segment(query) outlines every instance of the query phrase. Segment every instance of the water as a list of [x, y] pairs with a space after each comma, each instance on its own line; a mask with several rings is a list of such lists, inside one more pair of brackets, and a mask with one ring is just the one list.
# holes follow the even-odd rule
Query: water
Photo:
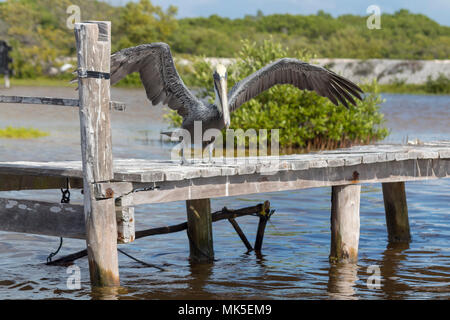
[[[211, 265], [194, 266], [188, 262], [188, 241], [184, 232], [141, 239], [120, 248], [143, 261], [163, 266], [165, 271], [144, 267], [119, 253], [121, 288], [113, 291], [91, 290], [86, 258], [75, 261], [81, 272], [81, 290], [69, 290], [66, 285], [69, 275], [66, 267], [53, 267], [44, 265], [47, 255], [58, 247], [59, 238], [0, 232], [0, 299], [24, 298], [29, 299], [61, 298], [66, 299], [89, 299], [93, 298], [124, 299], [431, 299], [450, 299], [450, 178], [425, 182], [408, 183], [406, 188], [413, 241], [408, 245], [388, 246], [381, 186], [377, 184], [363, 185], [361, 200], [361, 232], [358, 264], [330, 265], [328, 261], [330, 237], [330, 188], [323, 188], [213, 199], [212, 203], [213, 211], [224, 207], [236, 208], [253, 205], [269, 199], [276, 212], [267, 227], [262, 256], [245, 253], [245, 248], [227, 220], [214, 223], [214, 241], [216, 261]], [[0, 105], [0, 128], [8, 125], [31, 126], [50, 132], [50, 136], [33, 141], [0, 139], [0, 161], [25, 160], [79, 160], [80, 156], [78, 113], [76, 109], [40, 106]], [[168, 158], [170, 147], [160, 143], [158, 132], [167, 126], [160, 120], [164, 112], [161, 108], [149, 107], [143, 90], [113, 89], [113, 99], [129, 104], [128, 112], [114, 112], [112, 117], [114, 156], [118, 158]], [[450, 96], [385, 95], [386, 101], [382, 108], [392, 134], [387, 138], [387, 142], [400, 142], [417, 138], [427, 141], [450, 138], [449, 118]], [[141, 229], [180, 223], [186, 219], [184, 201], [136, 207], [137, 229]], [[76, 97], [73, 89], [20, 87], [0, 93]], [[0, 196], [59, 201], [60, 193], [56, 189], [43, 191], [3, 192]], [[254, 241], [257, 225], [255, 216], [237, 219], [250, 241]], [[85, 248], [85, 241], [65, 239], [59, 257]], [[370, 266], [379, 267], [381, 274], [381, 288], [369, 289], [367, 282], [371, 275]], [[80, 204], [82, 197], [76, 190], [72, 195], [72, 202]]]

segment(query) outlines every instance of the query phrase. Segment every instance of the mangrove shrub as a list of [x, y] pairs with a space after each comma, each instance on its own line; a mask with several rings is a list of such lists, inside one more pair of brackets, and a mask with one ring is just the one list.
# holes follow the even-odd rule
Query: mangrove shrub
[[[366, 92], [363, 102], [358, 100], [357, 106], [352, 106], [348, 109], [341, 105], [336, 106], [327, 99], [318, 95], [314, 92], [298, 89], [290, 85], [276, 85], [243, 105], [236, 111], [231, 114], [231, 129], [240, 129], [246, 130], [252, 128], [256, 130], [263, 129], [279, 129], [280, 144], [281, 148], [299, 148], [314, 149], [339, 147], [354, 144], [368, 143], [385, 138], [388, 134], [388, 130], [384, 126], [383, 114], [378, 111], [382, 102], [376, 81], [362, 85], [362, 89]], [[228, 68], [228, 83], [229, 89], [237, 82], [271, 62], [277, 59], [288, 56], [288, 50], [279, 43], [267, 39], [260, 45], [243, 40], [237, 62]], [[184, 76], [188, 86], [206, 89], [197, 91], [200, 98], [208, 98], [212, 103], [214, 95], [212, 76], [212, 66], [200, 58], [192, 67], [192, 73]], [[174, 110], [167, 115], [173, 127], [181, 125], [181, 119]], [[295, 58], [308, 62], [313, 56], [305, 52], [296, 52]]]

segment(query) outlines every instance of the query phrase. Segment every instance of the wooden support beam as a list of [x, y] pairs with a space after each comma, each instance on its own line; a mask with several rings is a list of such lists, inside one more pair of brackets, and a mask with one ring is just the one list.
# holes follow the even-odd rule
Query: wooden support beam
[[[75, 204], [65, 204], [31, 200], [0, 198], [0, 231], [18, 232], [25, 233], [76, 239], [86, 239], [86, 230], [84, 212], [84, 206]], [[134, 241], [135, 237], [134, 214], [134, 208], [120, 207], [116, 207], [116, 217], [118, 225], [118, 230], [117, 239], [118, 243], [128, 243]]]
[[[95, 199], [94, 184], [100, 182], [107, 182], [113, 179], [112, 145], [109, 108], [110, 96], [110, 80], [85, 77], [79, 77], [78, 83], [79, 87], [81, 141], [84, 187], [84, 200], [86, 227], [86, 236], [91, 285], [96, 286], [116, 286], [120, 285], [119, 276], [117, 246], [117, 226], [114, 199]], [[79, 72], [93, 71], [106, 73], [110, 73], [111, 37], [111, 23], [107, 22], [75, 23], [75, 33]]]
[[255, 241], [255, 245], [254, 248], [256, 252], [260, 252], [262, 248], [262, 245], [265, 231], [266, 225], [269, 219], [269, 216], [264, 215], [260, 215], [262, 216], [259, 216], [259, 220], [257, 232]]
[[190, 200], [186, 201], [187, 215], [187, 225], [188, 223], [187, 233], [190, 245], [190, 258], [192, 262], [199, 263], [212, 262], [214, 259], [213, 238], [212, 233], [212, 225], [211, 204], [210, 199], [199, 199], [195, 200]]
[[135, 226], [134, 211], [134, 207], [130, 207], [122, 206], [120, 199], [117, 199], [115, 205], [116, 203], [116, 215], [117, 223], [118, 239], [118, 243], [123, 244], [130, 243], [135, 240]]
[[[270, 202], [265, 200], [265, 203], [250, 207], [240, 209], [232, 210], [225, 207], [221, 210], [211, 214], [212, 218], [212, 222], [228, 219], [229, 220], [231, 219], [235, 221], [235, 218], [248, 215], [252, 215], [260, 213], [264, 213], [270, 215], [274, 212], [270, 210]], [[187, 230], [188, 226], [188, 222], [184, 222], [176, 225], [154, 228], [145, 230], [135, 231], [135, 238], [138, 239], [150, 236], [173, 233], [182, 231]], [[87, 250], [83, 250], [72, 254], [53, 261], [48, 264], [53, 265], [63, 265], [69, 263], [71, 263], [75, 260], [83, 257], [87, 255]]]
[[[0, 103], [19, 104], [24, 104], [47, 105], [64, 106], [75, 107], [79, 107], [80, 104], [79, 99], [65, 98], [45, 97], [23, 96], [10, 96], [0, 95]], [[111, 110], [122, 111], [126, 111], [126, 105], [123, 103], [114, 101], [110, 101], [109, 104]]]
[[331, 223], [331, 236], [330, 261], [334, 262], [337, 261], [357, 262], [360, 227], [360, 197], [361, 185], [346, 185], [332, 187]]
[[253, 248], [242, 230], [239, 225], [234, 218], [229, 218], [228, 220], [235, 230], [246, 247], [248, 251], [252, 251], [253, 249]]
[[394, 183], [382, 183], [382, 187], [384, 202], [388, 235], [389, 242], [410, 242], [411, 240], [408, 212], [405, 188], [405, 182], [396, 182]]
[[70, 189], [80, 189], [83, 187], [83, 183], [82, 179], [78, 178], [70, 178], [60, 177], [46, 176], [26, 175], [4, 174], [0, 173], [0, 191], [25, 190], [55, 189], [65, 188], [67, 183], [67, 179], [69, 179]]
[[85, 233], [84, 210], [82, 205], [54, 203], [16, 199], [8, 199], [0, 198], [0, 231], [18, 232], [68, 238], [85, 239]]

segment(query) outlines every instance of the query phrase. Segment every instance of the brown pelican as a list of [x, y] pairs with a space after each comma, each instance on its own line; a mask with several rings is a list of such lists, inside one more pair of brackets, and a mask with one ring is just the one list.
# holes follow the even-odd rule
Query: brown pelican
[[313, 91], [320, 95], [329, 98], [336, 106], [340, 102], [348, 108], [348, 101], [356, 106], [353, 96], [361, 100], [360, 93], [364, 93], [357, 85], [329, 70], [293, 58], [283, 58], [271, 63], [235, 84], [228, 94], [227, 89], [227, 72], [224, 66], [218, 65], [213, 73], [214, 87], [216, 99], [214, 104], [205, 104], [191, 93], [185, 85], [176, 70], [169, 46], [164, 43], [151, 43], [121, 50], [111, 56], [111, 84], [115, 84], [130, 73], [138, 71], [149, 100], [155, 105], [162, 103], [177, 111], [183, 117], [182, 128], [188, 130], [193, 137], [194, 121], [202, 121], [202, 134], [207, 130], [213, 128], [221, 130], [230, 126], [230, 114], [246, 102], [273, 86], [279, 84], [290, 84], [302, 89]]

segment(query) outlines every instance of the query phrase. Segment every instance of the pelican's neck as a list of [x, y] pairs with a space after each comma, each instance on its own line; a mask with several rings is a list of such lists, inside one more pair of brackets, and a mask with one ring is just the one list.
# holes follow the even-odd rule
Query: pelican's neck
[[220, 115], [223, 116], [223, 111], [222, 102], [220, 101], [219, 94], [217, 91], [216, 87], [214, 87], [215, 96], [215, 100], [214, 104], [217, 108], [219, 112]]

